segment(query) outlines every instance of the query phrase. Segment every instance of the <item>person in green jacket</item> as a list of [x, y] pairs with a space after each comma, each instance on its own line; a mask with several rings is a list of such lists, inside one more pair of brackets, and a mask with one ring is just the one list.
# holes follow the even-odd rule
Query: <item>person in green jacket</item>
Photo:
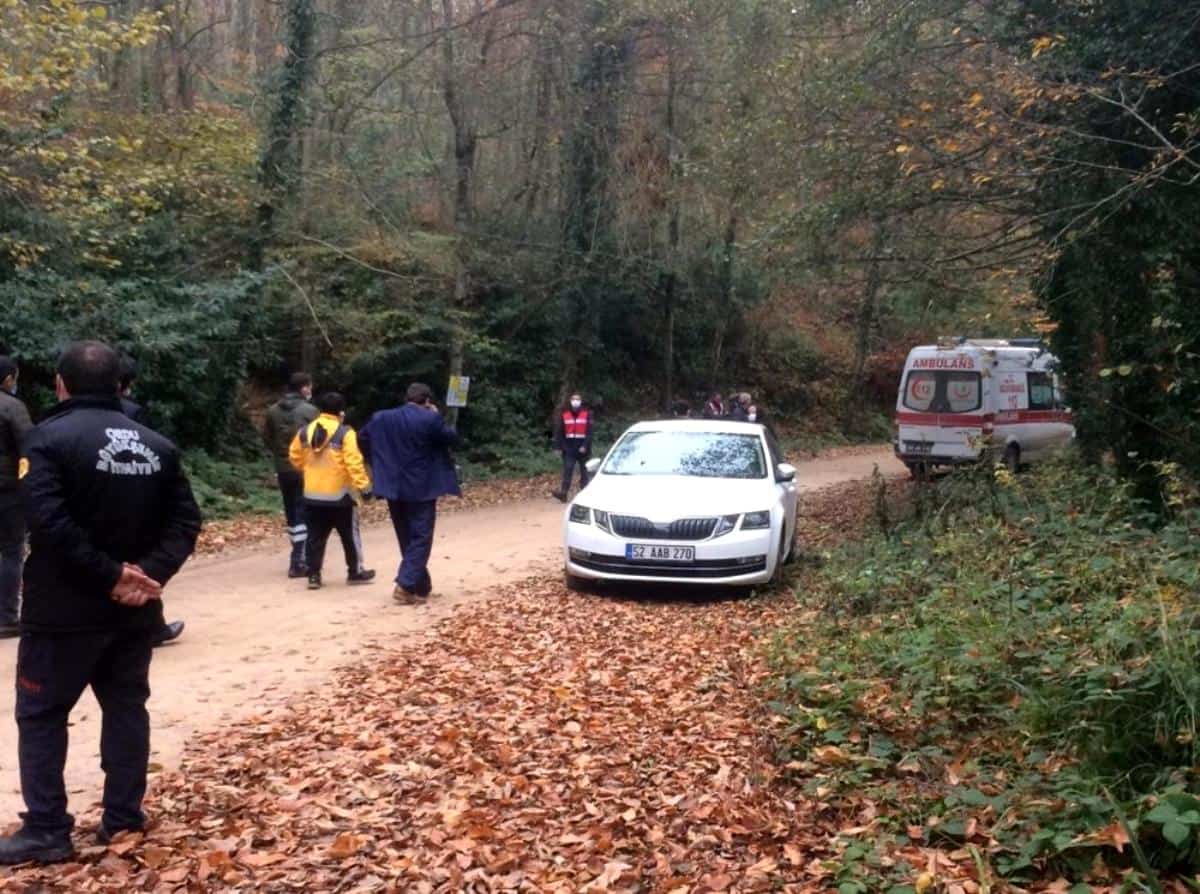
[[302, 578], [308, 575], [305, 556], [307, 536], [307, 527], [304, 512], [303, 475], [292, 467], [289, 457], [289, 448], [298, 431], [316, 419], [320, 413], [311, 401], [313, 390], [311, 377], [307, 373], [299, 372], [292, 375], [285, 396], [267, 409], [263, 435], [265, 443], [275, 463], [278, 483], [283, 502], [288, 535], [291, 543], [291, 555], [288, 573], [288, 578]]

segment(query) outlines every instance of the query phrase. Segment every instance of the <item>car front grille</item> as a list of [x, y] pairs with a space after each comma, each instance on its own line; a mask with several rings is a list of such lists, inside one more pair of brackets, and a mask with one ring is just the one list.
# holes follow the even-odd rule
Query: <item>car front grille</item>
[[617, 536], [632, 539], [687, 541], [697, 541], [706, 539], [712, 535], [717, 523], [717, 518], [680, 519], [671, 522], [655, 523], [640, 517], [613, 515], [611, 519], [613, 531]]
[[615, 577], [626, 576], [703, 579], [708, 578], [728, 578], [764, 572], [767, 566], [765, 557], [750, 557], [750, 562], [727, 559], [717, 560], [699, 560], [690, 564], [678, 565], [640, 562], [619, 556], [590, 554], [586, 557], [573, 556], [571, 561], [580, 567]]

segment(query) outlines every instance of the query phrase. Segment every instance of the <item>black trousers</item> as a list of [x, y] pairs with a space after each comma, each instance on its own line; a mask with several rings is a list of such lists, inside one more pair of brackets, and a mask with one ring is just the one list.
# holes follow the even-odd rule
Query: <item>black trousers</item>
[[18, 492], [14, 490], [0, 491], [0, 624], [13, 624], [17, 622], [19, 611], [19, 602], [26, 538], [26, 528], [23, 511]]
[[308, 529], [307, 538], [307, 563], [309, 574], [321, 574], [327, 542], [333, 530], [337, 531], [342, 543], [349, 573], [356, 573], [362, 570], [362, 550], [356, 506], [340, 504], [326, 505], [307, 501], [305, 508]]
[[432, 581], [428, 570], [435, 530], [437, 501], [409, 501], [389, 500], [388, 506], [402, 557], [395, 581], [398, 585], [411, 592], [428, 596], [432, 590]]
[[579, 448], [571, 445], [569, 440], [562, 453], [563, 459], [563, 469], [561, 493], [569, 494], [576, 466], [579, 470], [580, 490], [588, 484], [588, 476], [586, 465], [588, 454], [579, 454]]
[[297, 471], [289, 470], [276, 473], [284, 508], [288, 536], [292, 547], [292, 562], [297, 565], [305, 560], [305, 546], [307, 538], [305, 503], [303, 496], [303, 475]]
[[102, 709], [101, 765], [105, 775], [102, 822], [112, 832], [143, 827], [145, 820], [141, 807], [145, 792], [150, 744], [149, 717], [145, 706], [150, 693], [148, 676], [152, 653], [153, 629], [125, 631], [73, 633], [23, 633], [19, 641], [17, 661], [16, 713], [19, 737], [18, 752], [22, 793], [27, 809], [23, 816], [27, 828], [68, 836], [74, 824], [68, 809], [63, 774], [67, 755], [69, 714], [86, 687], [90, 685]]

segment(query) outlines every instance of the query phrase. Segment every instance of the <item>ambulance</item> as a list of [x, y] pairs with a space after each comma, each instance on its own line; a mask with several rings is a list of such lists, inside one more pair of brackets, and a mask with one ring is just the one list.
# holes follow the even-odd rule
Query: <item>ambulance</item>
[[916, 476], [937, 467], [968, 463], [986, 459], [1002, 460], [1013, 471], [1040, 460], [1071, 443], [1075, 435], [1071, 412], [1064, 404], [1057, 370], [1058, 360], [1036, 339], [952, 339], [941, 339], [937, 345], [915, 347], [907, 356], [896, 406], [894, 446], [896, 454]]

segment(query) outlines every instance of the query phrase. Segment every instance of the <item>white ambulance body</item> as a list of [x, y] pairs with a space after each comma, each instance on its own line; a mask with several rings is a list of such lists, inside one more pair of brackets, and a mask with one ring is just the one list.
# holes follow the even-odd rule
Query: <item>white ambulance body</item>
[[913, 472], [922, 472], [932, 467], [978, 461], [987, 451], [1013, 468], [1042, 459], [1071, 442], [1075, 433], [1070, 410], [1064, 406], [1056, 370], [1058, 360], [1033, 340], [954, 339], [914, 348], [907, 357], [896, 407], [895, 453]]

